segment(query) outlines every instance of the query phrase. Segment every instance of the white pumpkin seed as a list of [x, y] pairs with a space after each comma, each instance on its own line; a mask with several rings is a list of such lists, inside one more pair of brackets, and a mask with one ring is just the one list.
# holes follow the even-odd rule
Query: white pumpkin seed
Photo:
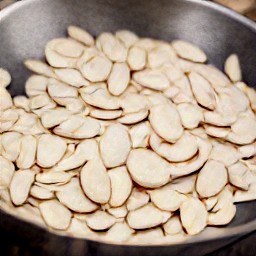
[[160, 225], [163, 221], [164, 216], [164, 212], [155, 207], [151, 204], [150, 203], [140, 208], [133, 211], [130, 211], [127, 216], [127, 221], [130, 227], [134, 229], [144, 229], [154, 227]]
[[54, 99], [55, 98], [65, 98], [72, 97], [74, 98], [78, 96], [78, 92], [77, 89], [72, 86], [70, 86], [64, 83], [60, 82], [59, 81], [54, 79], [50, 79], [48, 83], [48, 92], [50, 96]]
[[37, 163], [42, 167], [48, 168], [54, 166], [63, 156], [66, 150], [67, 146], [64, 140], [57, 136], [48, 134], [43, 134], [43, 135], [39, 137], [38, 141], [37, 150]]
[[256, 143], [252, 143], [254, 144], [251, 144], [239, 147], [239, 149], [238, 150], [242, 158], [248, 158], [253, 156], [256, 155]]
[[56, 183], [63, 184], [67, 183], [75, 174], [70, 172], [66, 173], [67, 172], [55, 172], [51, 170], [50, 171], [37, 174], [36, 177], [36, 181], [41, 183], [48, 184]]
[[95, 159], [88, 161], [82, 169], [80, 174], [81, 184], [84, 191], [87, 196], [94, 202], [102, 204], [106, 203], [109, 201], [111, 192], [111, 187], [110, 180], [105, 167], [100, 159], [95, 158]]
[[170, 179], [170, 175], [169, 166], [167, 162], [152, 151], [147, 149], [141, 149], [133, 149], [130, 153], [127, 160], [127, 167], [130, 173], [133, 180], [140, 185], [144, 187], [153, 188], [159, 187], [166, 184]]
[[0, 87], [6, 88], [11, 82], [11, 76], [8, 71], [2, 68], [0, 68]]
[[151, 200], [159, 209], [167, 211], [171, 211], [173, 212], [179, 209], [181, 205], [186, 198], [186, 196], [169, 188], [168, 185], [161, 188], [149, 191], [150, 196]]
[[[123, 167], [119, 167], [109, 170], [108, 172], [109, 178], [110, 176], [111, 188], [111, 195], [109, 203], [112, 207], [117, 207], [122, 205], [126, 201], [129, 196], [131, 192], [132, 186], [132, 181], [127, 170], [125, 166], [121, 166]], [[120, 184], [122, 184], [121, 188]]]
[[86, 46], [90, 46], [94, 45], [94, 38], [85, 30], [79, 27], [75, 26], [69, 26], [67, 30], [68, 31], [68, 35], [72, 38], [86, 45]]
[[86, 63], [83, 64], [80, 70], [84, 77], [88, 80], [92, 82], [99, 82], [103, 81], [107, 79], [110, 73], [112, 66], [112, 62], [108, 59], [105, 57], [99, 56], [97, 56], [93, 58]]
[[132, 235], [135, 231], [129, 227], [126, 223], [116, 223], [108, 230], [106, 234], [106, 238], [108, 241], [115, 242], [124, 242], [128, 240]]
[[66, 230], [70, 224], [72, 216], [70, 211], [60, 203], [56, 200], [55, 199], [51, 200], [48, 200], [43, 202], [39, 205], [39, 209], [47, 225], [52, 228], [59, 230]]
[[237, 187], [242, 189], [244, 190], [248, 190], [250, 185], [250, 182], [248, 173], [249, 171], [246, 165], [241, 162], [237, 162], [232, 165], [228, 167], [228, 171], [229, 179], [230, 183]]
[[214, 110], [216, 105], [216, 96], [209, 82], [200, 75], [194, 72], [193, 72], [189, 74], [189, 78], [193, 93], [198, 103], [205, 107], [209, 109]]
[[42, 113], [41, 118], [42, 125], [46, 128], [51, 128], [60, 124], [64, 121], [68, 119], [69, 118], [71, 114], [67, 109], [58, 107], [57, 108], [51, 109], [46, 111]]
[[26, 94], [30, 97], [35, 96], [46, 93], [47, 88], [49, 79], [43, 76], [36, 75], [32, 75], [26, 82], [25, 86], [26, 92]]
[[57, 78], [61, 80], [63, 82], [75, 87], [89, 86], [90, 83], [84, 78], [83, 77], [80, 72], [74, 69], [70, 69], [66, 68], [67, 69], [55, 69], [54, 73], [56, 74]]
[[237, 55], [235, 54], [231, 54], [227, 59], [225, 63], [225, 72], [229, 77], [232, 80], [230, 81], [236, 82], [241, 80], [242, 78], [242, 72], [240, 66], [239, 60]]
[[95, 212], [90, 214], [87, 214], [86, 217], [86, 222], [87, 224], [91, 229], [101, 231], [99, 230], [104, 230], [108, 229], [116, 223], [116, 219], [111, 215], [103, 211], [99, 210]]
[[140, 47], [134, 46], [132, 47], [131, 47], [128, 53], [127, 61], [131, 70], [136, 71], [141, 70], [145, 67], [146, 63], [146, 57], [147, 59], [146, 51]]
[[207, 58], [204, 52], [196, 46], [188, 42], [180, 40], [176, 40], [172, 42], [172, 46], [178, 55], [183, 58], [194, 62], [206, 62]]
[[48, 42], [47, 46], [46, 44], [46, 49], [48, 48], [54, 50], [54, 51], [62, 56], [75, 58], [80, 56], [84, 48], [83, 45], [76, 41], [70, 38], [57, 38]]
[[225, 167], [223, 163], [213, 160], [208, 160], [204, 166], [199, 172], [196, 184], [196, 189], [200, 196], [203, 197], [210, 197], [215, 195], [219, 193], [224, 187], [228, 181], [227, 169]]
[[101, 138], [99, 146], [100, 146], [100, 152], [104, 163], [107, 168], [110, 168], [122, 165], [126, 160], [128, 156], [129, 152], [131, 148], [131, 144], [129, 136], [128, 131], [123, 125], [118, 124], [114, 124], [109, 126], [108, 127]]
[[37, 140], [34, 136], [30, 135], [25, 135], [21, 138], [20, 145], [20, 152], [18, 158], [16, 162], [18, 168], [22, 169], [26, 169], [31, 168], [31, 167], [35, 162], [36, 153], [37, 147]]
[[27, 68], [35, 73], [36, 73], [43, 76], [50, 77], [55, 77], [55, 75], [52, 68], [45, 63], [41, 61], [38, 60], [28, 59], [24, 62], [24, 64]]
[[72, 178], [70, 182], [68, 184], [64, 185], [62, 190], [56, 193], [57, 198], [60, 202], [71, 210], [77, 212], [85, 213], [95, 211], [98, 207], [98, 206], [87, 198], [84, 194], [82, 188], [80, 187], [79, 180], [76, 178]]
[[149, 88], [155, 90], [161, 91], [167, 89], [170, 85], [170, 83], [166, 76], [160, 71], [158, 70], [152, 70], [146, 69], [148, 70], [139, 71], [134, 73], [133, 76], [132, 76], [135, 81], [144, 87]]
[[128, 85], [130, 78], [130, 72], [129, 68], [126, 63], [116, 63], [114, 64], [113, 65], [112, 70], [109, 76], [108, 81], [108, 88], [111, 94], [118, 96], [122, 94], [126, 89]]
[[152, 107], [150, 110], [149, 120], [151, 125], [157, 134], [163, 138], [167, 141], [173, 143], [175, 142], [182, 136], [183, 132], [183, 126], [182, 128], [180, 117], [178, 112], [175, 106], [170, 104], [163, 104], [161, 105], [157, 105]]
[[54, 197], [54, 193], [51, 191], [39, 186], [35, 185], [34, 184], [31, 188], [30, 193], [30, 195], [38, 199], [44, 200], [49, 199], [53, 199]]
[[45, 55], [48, 63], [53, 67], [58, 68], [71, 68], [75, 67], [76, 61], [76, 59], [71, 57], [67, 57], [63, 56], [57, 52], [55, 50], [51, 49], [49, 45], [46, 45], [45, 51]]
[[12, 162], [2, 156], [0, 156], [0, 189], [5, 189], [9, 187], [15, 170], [15, 168]]
[[199, 199], [191, 197], [188, 197], [182, 204], [180, 208], [180, 214], [182, 226], [186, 229], [186, 232], [190, 235], [194, 235], [199, 233], [206, 227], [207, 223], [207, 215], [208, 217], [207, 211], [204, 205]]
[[3, 111], [12, 107], [13, 106], [13, 102], [11, 96], [8, 91], [7, 91], [5, 87], [1, 86], [0, 87], [0, 100], [1, 98], [0, 105], [0, 111]]
[[17, 170], [19, 171], [15, 171], [10, 184], [10, 193], [11, 199], [15, 206], [16, 205], [21, 205], [27, 200], [32, 183], [33, 185], [35, 173], [34, 174], [33, 170]]

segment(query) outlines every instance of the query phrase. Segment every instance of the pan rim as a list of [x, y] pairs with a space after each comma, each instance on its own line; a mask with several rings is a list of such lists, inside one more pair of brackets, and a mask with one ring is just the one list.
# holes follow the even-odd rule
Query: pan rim
[[[243, 235], [248, 234], [256, 230], [256, 219], [244, 224], [234, 227], [229, 227], [221, 228], [222, 232], [213, 237], [207, 238], [201, 238], [197, 239], [197, 236], [193, 237], [187, 241], [181, 243], [169, 244], [138, 245], [121, 244], [117, 244], [100, 241], [95, 240], [87, 238], [72, 237], [65, 234], [61, 234], [61, 235], [56, 232], [51, 232], [47, 230], [47, 228], [43, 227], [17, 216], [12, 215], [5, 211], [0, 208], [0, 216], [4, 214], [8, 215], [9, 217], [32, 226], [33, 228], [42, 229], [51, 234], [52, 235], [56, 235], [60, 237], [65, 237], [71, 239], [76, 239], [86, 241], [92, 241], [98, 243], [112, 246], [133, 247], [170, 247], [179, 245], [192, 244], [200, 243], [209, 241], [218, 240], [224, 238], [232, 237], [236, 235]], [[250, 29], [256, 34], [256, 23], [248, 18], [226, 7], [212, 2], [199, 0], [181, 0], [184, 2], [191, 2], [214, 10], [235, 20], [241, 23], [245, 26]], [[15, 11], [21, 8], [23, 8], [32, 3], [41, 2], [44, 0], [28, 0], [24, 1], [19, 1], [7, 7], [0, 11], [0, 24], [10, 15]]]
[[102, 240], [102, 241], [95, 239], [71, 236], [62, 232], [55, 231], [51, 231], [46, 227], [38, 225], [29, 220], [22, 218], [22, 217], [10, 214], [4, 210], [0, 208], [0, 216], [5, 214], [9, 218], [14, 219], [20, 222], [38, 230], [38, 231], [42, 230], [52, 236], [56, 236], [59, 238], [64, 238], [73, 240], [88, 241], [92, 242], [111, 246], [116, 247], [125, 247], [127, 248], [132, 247], [141, 248], [145, 247], [152, 248], [160, 248], [176, 246], [189, 245], [197, 244], [212, 241], [229, 238], [237, 236], [239, 238], [252, 232], [256, 231], [256, 220], [254, 220], [242, 225], [228, 228], [229, 227], [210, 227], [220, 231], [219, 234], [213, 235], [208, 238], [204, 237], [198, 238], [202, 233], [191, 237], [187, 240], [180, 242], [175, 243], [151, 244], [131, 244], [113, 243]]
[[[256, 22], [255, 22], [235, 11], [224, 6], [210, 1], [204, 0], [181, 0], [184, 2], [190, 2], [198, 4], [202, 6], [213, 9], [236, 20], [236, 21], [241, 22], [246, 26], [251, 29], [256, 33]], [[19, 1], [14, 3], [0, 11], [0, 23], [14, 11], [25, 6], [35, 2], [41, 2], [44, 0], [28, 0], [24, 1]]]

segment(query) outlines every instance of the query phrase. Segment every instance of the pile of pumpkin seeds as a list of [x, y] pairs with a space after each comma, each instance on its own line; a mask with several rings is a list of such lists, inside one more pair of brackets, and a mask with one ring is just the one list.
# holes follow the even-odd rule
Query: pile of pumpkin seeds
[[140, 38], [130, 31], [122, 30], [113, 33], [102, 33], [95, 39], [87, 31], [72, 25], [68, 29], [68, 38], [53, 39], [45, 47], [46, 62], [29, 59], [25, 61], [26, 67], [35, 73], [26, 82], [26, 96], [16, 96], [12, 98], [6, 88], [11, 83], [11, 76], [5, 69], [0, 70], [0, 209], [62, 234], [116, 243], [137, 244], [161, 244], [182, 242], [199, 233], [209, 226], [221, 226], [230, 223], [236, 214], [236, 203], [256, 199], [256, 92], [243, 82], [238, 56], [233, 54], [225, 61], [225, 74], [213, 66], [206, 64], [207, 56], [202, 50], [188, 42], [177, 40], [170, 43], [150, 38]]

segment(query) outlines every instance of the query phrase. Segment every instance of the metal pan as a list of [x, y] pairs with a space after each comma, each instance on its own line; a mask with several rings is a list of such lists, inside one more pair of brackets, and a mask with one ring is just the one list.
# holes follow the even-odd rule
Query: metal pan
[[[24, 94], [24, 83], [29, 74], [22, 63], [25, 58], [42, 58], [44, 54], [43, 50], [46, 42], [53, 38], [63, 36], [68, 25], [75, 24], [88, 29], [92, 34], [96, 35], [104, 31], [115, 31], [119, 29], [129, 29], [143, 36], [155, 37], [169, 41], [173, 39], [183, 39], [199, 45], [209, 56], [209, 61], [221, 69], [227, 56], [232, 53], [237, 53], [241, 61], [244, 80], [251, 86], [256, 86], [256, 24], [230, 10], [206, 1], [186, 0], [128, 0], [124, 1], [118, 0], [24, 0], [0, 12], [0, 66], [9, 69], [14, 79], [9, 89], [12, 95]], [[255, 201], [237, 205], [237, 215], [229, 226], [219, 229], [213, 229], [197, 236], [185, 244], [181, 244], [165, 246], [126, 246], [105, 244], [89, 240], [58, 236], [34, 225], [23, 221], [0, 211], [0, 228], [6, 236], [35, 249], [36, 255], [61, 255], [75, 256], [86, 255], [101, 256], [106, 255], [131, 256], [142, 255], [146, 256], [155, 255], [192, 255], [200, 256], [218, 249], [238, 239], [252, 231], [256, 230], [256, 220]]]

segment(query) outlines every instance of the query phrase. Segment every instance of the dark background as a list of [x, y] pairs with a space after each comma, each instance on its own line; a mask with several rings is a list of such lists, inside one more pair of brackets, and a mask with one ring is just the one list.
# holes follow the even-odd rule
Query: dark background
[[[250, 234], [249, 234], [228, 246], [225, 247], [213, 253], [204, 256], [256, 256], [256, 231]], [[12, 235], [8, 236], [4, 235], [0, 228], [0, 256], [48, 256], [43, 254], [35, 248], [30, 248], [28, 244], [23, 244]], [[161, 256], [160, 254], [155, 256]], [[188, 256], [186, 255], [180, 255], [183, 256]], [[64, 256], [63, 254], [59, 256]], [[119, 255], [114, 255], [117, 256]]]

